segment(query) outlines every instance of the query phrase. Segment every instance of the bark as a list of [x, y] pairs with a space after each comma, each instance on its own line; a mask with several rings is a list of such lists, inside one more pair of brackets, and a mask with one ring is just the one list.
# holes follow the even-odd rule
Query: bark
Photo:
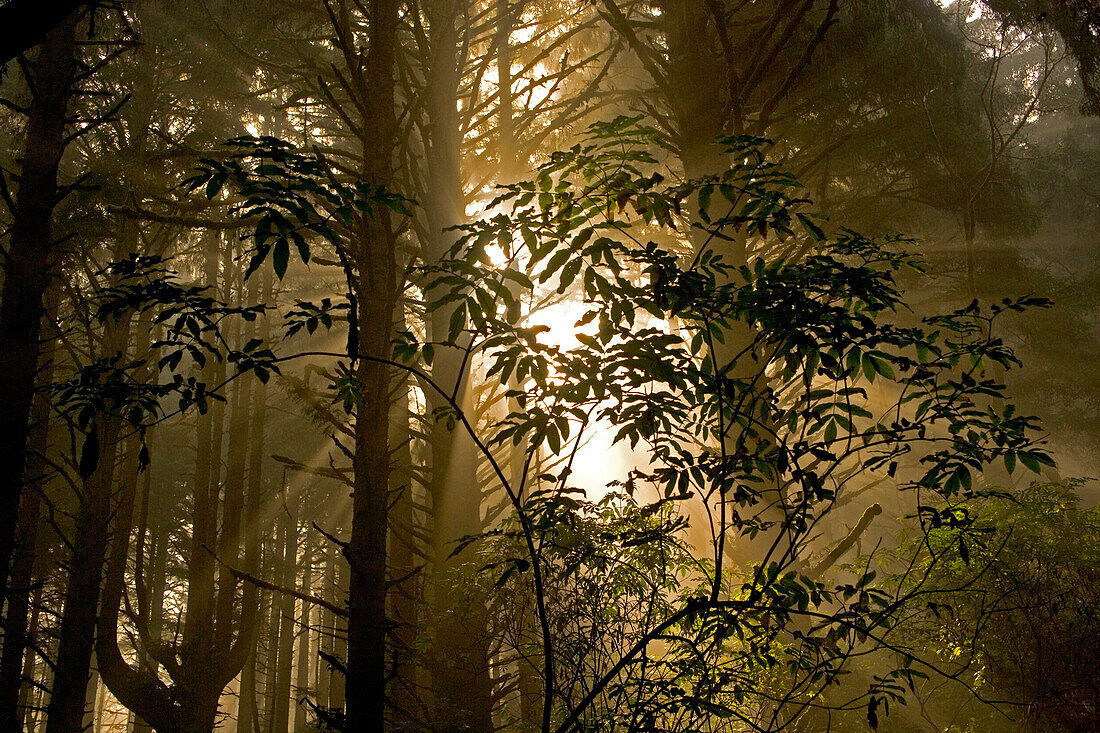
[[[249, 438], [247, 472], [247, 498], [244, 522], [245, 570], [251, 573], [258, 573], [260, 565], [261, 549], [259, 512], [263, 499], [263, 467], [267, 406], [267, 385], [261, 382], [255, 385], [250, 410]], [[242, 675], [242, 696], [247, 695], [248, 708], [251, 720], [238, 725], [240, 733], [260, 733], [260, 708], [256, 699], [256, 686], [258, 682], [258, 658], [255, 629], [260, 617], [260, 596], [255, 588], [246, 588], [242, 602], [242, 614], [247, 610], [251, 615], [251, 629], [242, 629], [242, 633], [248, 632], [250, 637], [247, 641], [251, 681], [247, 686]], [[264, 302], [273, 302], [272, 275], [265, 271], [249, 285], [250, 300], [254, 300], [252, 288], [256, 288], [257, 297]], [[270, 336], [268, 323], [265, 318], [255, 335], [265, 340]]]
[[[267, 609], [267, 619], [264, 650], [265, 657], [263, 705], [262, 730], [270, 733], [273, 729], [273, 721], [276, 704], [278, 657], [281, 617], [280, 612], [281, 598], [271, 592]], [[267, 575], [269, 577], [279, 577], [282, 555], [284, 550], [278, 530], [272, 540], [273, 549]]]
[[[311, 640], [312, 632], [310, 620], [311, 605], [308, 601], [300, 600], [296, 677], [294, 685], [294, 700], [298, 701], [311, 694], [309, 674], [311, 666]], [[308, 593], [312, 592], [313, 576], [313, 558], [312, 549], [308, 544], [304, 547], [302, 583], [302, 590]], [[307, 707], [299, 702], [294, 705], [295, 710], [293, 731], [303, 730], [307, 723]]]
[[[181, 652], [181, 671], [207, 667], [217, 641], [209, 626], [215, 614], [215, 559], [211, 551], [218, 546], [218, 504], [221, 473], [221, 446], [224, 411], [219, 401], [211, 401], [209, 409], [197, 417], [197, 452], [193, 493], [192, 529], [187, 570], [187, 598]], [[217, 293], [221, 260], [219, 254], [219, 235], [209, 231], [206, 235], [205, 278], [207, 287]], [[219, 384], [224, 377], [224, 365], [210, 358], [202, 370], [202, 380], [209, 385]]]
[[[337, 565], [343, 562], [336, 545], [332, 544], [328, 549], [325, 560], [325, 578], [322, 596], [332, 604], [341, 603], [346, 599], [346, 593], [337, 582]], [[342, 699], [337, 707], [334, 701], [332, 691], [334, 674], [325, 660], [319, 657], [318, 666], [317, 705], [328, 709], [339, 708], [342, 712], [343, 706]], [[336, 655], [337, 617], [330, 609], [320, 608], [320, 651], [330, 656]], [[341, 654], [340, 659], [345, 658]]]
[[254, 646], [241, 673], [238, 712], [236, 727], [237, 733], [252, 733], [259, 730], [258, 709], [258, 702], [256, 696], [257, 674], [257, 660]]
[[[477, 477], [477, 452], [471, 437], [461, 427], [449, 428], [445, 420], [430, 425], [431, 472], [428, 486], [432, 504], [432, 549], [437, 581], [433, 590], [436, 611], [431, 664], [435, 728], [442, 731], [491, 730], [492, 684], [489, 674], [487, 617], [483, 599], [455, 591], [456, 572], [462, 567], [462, 557], [450, 558], [457, 540], [481, 531], [481, 495]], [[465, 221], [465, 200], [461, 164], [461, 128], [457, 105], [459, 78], [458, 57], [459, 35], [457, 26], [463, 10], [463, 0], [446, 0], [426, 6], [431, 34], [430, 74], [427, 91], [427, 141], [428, 195], [423, 203], [427, 222], [425, 260], [442, 259], [454, 241], [449, 228]], [[453, 389], [466, 414], [474, 415], [469, 362], [463, 348], [438, 348], [432, 368], [433, 379], [446, 389]], [[431, 320], [432, 339], [437, 343], [446, 340], [453, 307], [434, 310]], [[443, 406], [440, 396], [426, 389], [429, 409]], [[429, 300], [439, 294], [427, 293]]]
[[59, 198], [58, 170], [65, 147], [66, 117], [76, 71], [75, 17], [70, 17], [49, 33], [32, 66], [35, 91], [26, 125], [23, 163], [5, 265], [3, 286], [0, 292], [0, 405], [0, 464], [5, 468], [0, 474], [0, 597], [6, 596], [8, 571], [11, 562], [22, 482], [24, 476], [29, 420], [40, 347], [40, 324], [44, 313], [43, 297], [50, 279], [53, 247], [53, 213]]
[[[379, 361], [389, 359], [399, 285], [396, 256], [396, 237], [387, 208], [377, 207], [373, 216], [359, 215], [355, 223], [356, 235], [350, 253], [354, 279], [359, 354], [354, 373], [362, 392], [362, 400], [355, 408], [352, 515], [351, 532], [345, 552], [350, 568], [348, 629], [346, 729], [358, 733], [381, 733], [385, 727], [387, 666], [387, 628], [386, 605], [388, 512], [390, 501], [390, 449], [388, 436], [391, 393], [390, 368]], [[368, 36], [370, 41], [359, 77], [362, 121], [362, 179], [380, 186], [392, 184], [395, 131], [395, 67], [396, 33], [400, 4], [397, 0], [370, 0]]]
[[[24, 675], [25, 660], [29, 643], [33, 638], [34, 631], [28, 625], [32, 593], [38, 592], [32, 587], [33, 583], [41, 498], [50, 470], [45, 458], [49, 440], [50, 404], [40, 395], [35, 398], [31, 420], [24, 490], [20, 499], [16, 548], [17, 554], [13, 563], [9, 586], [8, 604], [5, 610], [3, 651], [0, 657], [0, 731], [17, 732], [22, 730]], [[52, 381], [53, 367], [50, 355], [45, 355], [38, 379], [44, 384]], [[50, 288], [53, 294], [50, 311], [56, 307], [56, 288]]]
[[[273, 710], [270, 729], [271, 733], [287, 733], [289, 721], [289, 705], [291, 693], [291, 678], [293, 658], [294, 626], [294, 598], [288, 594], [278, 594], [279, 629], [272, 706]], [[296, 522], [284, 512], [282, 515], [280, 528], [282, 551], [279, 576], [281, 586], [290, 588], [295, 587], [297, 573], [296, 562], [297, 532]]]
[[417, 664], [416, 634], [419, 610], [423, 600], [417, 562], [414, 506], [411, 489], [412, 483], [412, 463], [408, 384], [407, 380], [402, 380], [391, 421], [391, 443], [394, 447], [394, 467], [391, 477], [392, 490], [396, 493], [390, 524], [389, 550], [391, 557], [391, 574], [390, 605], [394, 630], [393, 636], [394, 676], [390, 694], [392, 729], [398, 731], [413, 731], [418, 725]]
[[[36, 709], [30, 703], [36, 689], [31, 683], [36, 680], [35, 670], [37, 665], [37, 654], [32, 648], [26, 648], [22, 672], [22, 685], [19, 692], [18, 707], [20, 711], [20, 720], [25, 730], [35, 730], [34, 724]], [[33, 609], [27, 631], [27, 639], [34, 640], [37, 635], [42, 604], [42, 598], [43, 584], [38, 584], [34, 591], [32, 605]]]
[[[345, 676], [337, 671], [328, 671], [329, 687], [329, 709], [343, 713], [345, 709], [347, 686], [347, 681]], [[333, 656], [342, 663], [346, 663], [348, 656], [348, 626], [347, 619], [342, 616], [336, 616], [333, 621]], [[335, 598], [341, 601], [345, 600], [349, 595], [347, 591], [350, 579], [350, 570], [343, 558], [339, 558], [336, 563]]]

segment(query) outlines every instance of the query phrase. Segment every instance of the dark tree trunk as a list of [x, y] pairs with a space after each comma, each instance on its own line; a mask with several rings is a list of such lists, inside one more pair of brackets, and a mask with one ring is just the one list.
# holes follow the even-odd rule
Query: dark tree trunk
[[[340, 604], [346, 602], [347, 594], [344, 584], [340, 582], [345, 573], [337, 571], [347, 566], [336, 545], [332, 544], [326, 552], [323, 597], [331, 603]], [[319, 664], [318, 679], [317, 705], [329, 709], [343, 710], [343, 676], [331, 669], [328, 662], [322, 659]], [[331, 611], [322, 608], [320, 628], [321, 635], [320, 648], [324, 654], [343, 660], [346, 658], [346, 645], [341, 644], [337, 638], [341, 636], [346, 639], [346, 624]]]
[[[30, 703], [36, 690], [32, 682], [36, 681], [35, 672], [37, 664], [37, 653], [32, 649], [28, 647], [25, 653], [23, 665], [22, 682], [18, 700], [18, 708], [21, 712], [20, 719], [25, 730], [32, 730], [36, 710]], [[32, 611], [27, 631], [27, 638], [32, 640], [36, 638], [39, 625], [40, 614], [42, 603], [43, 584], [39, 584], [35, 587], [32, 603]]]
[[390, 519], [390, 534], [389, 545], [391, 573], [390, 604], [393, 628], [394, 677], [390, 687], [390, 696], [392, 730], [400, 732], [417, 730], [419, 722], [418, 697], [416, 692], [417, 656], [416, 638], [418, 615], [423, 599], [421, 577], [417, 570], [417, 536], [412, 493], [412, 459], [409, 417], [409, 386], [407, 380], [401, 380], [391, 420], [390, 442], [394, 449], [394, 464], [391, 476], [392, 489], [396, 494]]
[[[25, 484], [19, 507], [16, 552], [10, 577], [8, 601], [4, 618], [3, 652], [0, 656], [0, 731], [14, 733], [22, 730], [21, 694], [25, 684], [24, 671], [27, 649], [34, 632], [28, 626], [32, 595], [35, 591], [32, 587], [33, 582], [41, 497], [50, 469], [45, 457], [49, 441], [50, 404], [40, 395], [35, 398], [31, 416]], [[41, 383], [47, 383], [52, 379], [53, 369], [50, 355], [44, 355], [42, 368], [38, 377]], [[50, 288], [52, 305], [56, 307], [56, 288]]]
[[[386, 609], [388, 513], [390, 502], [390, 471], [389, 420], [391, 397], [391, 368], [377, 360], [389, 360], [399, 285], [396, 254], [396, 238], [387, 208], [378, 206], [372, 216], [359, 215], [350, 254], [354, 271], [359, 355], [354, 372], [363, 395], [355, 410], [352, 515], [351, 533], [345, 552], [350, 568], [348, 629], [346, 729], [358, 733], [382, 733], [385, 727], [387, 664], [387, 624]], [[369, 47], [361, 65], [360, 89], [363, 155], [361, 171], [363, 179], [376, 185], [392, 185], [395, 138], [395, 65], [396, 33], [400, 4], [397, 0], [371, 0], [369, 7]]]
[[59, 197], [58, 170], [66, 144], [65, 125], [77, 67], [75, 37], [76, 18], [70, 17], [50, 32], [32, 67], [34, 93], [26, 125], [24, 160], [15, 205], [10, 241], [6, 254], [3, 287], [0, 293], [0, 405], [0, 464], [5, 468], [0, 474], [0, 598], [6, 594], [8, 572], [11, 562], [22, 482], [24, 474], [30, 412], [40, 347], [40, 326], [44, 311], [42, 300], [50, 279], [53, 242], [53, 213]]
[[75, 525], [75, 533], [61, 621], [54, 682], [47, 711], [46, 733], [71, 733], [82, 729], [90, 667], [94, 643], [104, 563], [106, 559], [110, 526], [113, 477], [117, 454], [116, 444], [121, 433], [121, 426], [117, 418], [101, 415], [102, 426], [97, 429], [101, 453], [97, 468], [85, 482]]

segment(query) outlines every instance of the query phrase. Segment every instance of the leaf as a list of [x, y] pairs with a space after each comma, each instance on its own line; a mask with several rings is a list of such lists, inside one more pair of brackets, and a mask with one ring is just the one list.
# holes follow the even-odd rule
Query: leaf
[[276, 242], [272, 250], [272, 261], [274, 272], [281, 281], [285, 275], [287, 269], [289, 258], [289, 244], [287, 239], [283, 237]]
[[539, 277], [539, 282], [544, 283], [548, 281], [551, 276], [565, 265], [567, 261], [573, 253], [569, 248], [559, 248], [550, 258]]
[[583, 259], [578, 256], [569, 261], [562, 269], [558, 288], [556, 292], [563, 293], [570, 286], [575, 279], [583, 263]]
[[466, 326], [467, 312], [467, 304], [463, 301], [454, 311], [451, 315], [449, 320], [448, 339], [451, 342], [455, 342]]
[[796, 213], [797, 217], [813, 240], [820, 242], [825, 240], [825, 233], [810, 217], [802, 213]]
[[92, 476], [98, 466], [100, 458], [100, 450], [97, 425], [93, 425], [84, 442], [82, 448], [78, 468], [79, 474], [82, 479], [86, 480]]
[[1021, 463], [1033, 473], [1039, 474], [1041, 470], [1039, 462], [1033, 454], [1026, 452], [1020, 452], [1017, 454]]
[[150, 464], [150, 454], [148, 446], [143, 435], [141, 442], [141, 447], [138, 456], [138, 464], [137, 473], [144, 473]]

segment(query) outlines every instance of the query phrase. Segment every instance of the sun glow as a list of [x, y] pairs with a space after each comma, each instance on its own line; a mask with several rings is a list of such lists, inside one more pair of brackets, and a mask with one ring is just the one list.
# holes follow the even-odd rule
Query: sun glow
[[[559, 457], [567, 457], [572, 453], [569, 485], [584, 489], [589, 500], [597, 501], [612, 491], [618, 490], [613, 482], [626, 483], [632, 470], [647, 470], [650, 464], [647, 456], [640, 446], [632, 448], [627, 441], [614, 441], [615, 427], [605, 420], [596, 419], [584, 426], [575, 425], [571, 441], [558, 453]], [[595, 321], [581, 325], [580, 320], [592, 305], [567, 296], [539, 309], [529, 318], [529, 325], [545, 326], [548, 330], [539, 333], [539, 342], [566, 351], [582, 346], [577, 336], [581, 334], [594, 335], [597, 329]], [[598, 412], [598, 406], [591, 414]]]

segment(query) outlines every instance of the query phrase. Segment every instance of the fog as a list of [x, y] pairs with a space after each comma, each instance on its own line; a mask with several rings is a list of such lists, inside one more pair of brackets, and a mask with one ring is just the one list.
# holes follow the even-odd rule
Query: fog
[[1100, 10], [1076, 0], [248, 0], [0, 1], [0, 401], [1, 733], [400, 731], [639, 731], [1094, 731], [1100, 720], [1100, 560], [1098, 256], [1100, 221]]

